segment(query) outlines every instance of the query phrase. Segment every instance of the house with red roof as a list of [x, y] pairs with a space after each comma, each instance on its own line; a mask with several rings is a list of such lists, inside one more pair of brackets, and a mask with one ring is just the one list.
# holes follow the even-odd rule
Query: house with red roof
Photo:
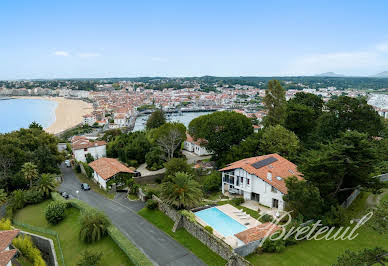
[[135, 172], [134, 171], [118, 161], [117, 159], [111, 158], [100, 158], [88, 164], [94, 170], [93, 177], [96, 182], [100, 185], [100, 187], [106, 190], [107, 188], [107, 182], [114, 178], [117, 174], [122, 173], [129, 173], [133, 174]]
[[102, 157], [106, 157], [106, 142], [104, 141], [92, 141], [87, 138], [83, 136], [74, 136], [71, 140], [74, 157], [77, 161], [86, 162], [86, 154], [91, 154], [94, 159], [97, 159]]
[[245, 200], [254, 200], [263, 205], [272, 208], [282, 210], [284, 209], [283, 195], [287, 194], [287, 189], [285, 181], [289, 177], [294, 176], [300, 180], [303, 180], [302, 174], [297, 171], [297, 166], [281, 156], [277, 154], [270, 154], [268, 155], [260, 156], [243, 159], [232, 163], [224, 168], [219, 170], [222, 174], [222, 192], [224, 195], [225, 193], [242, 195]]
[[9, 266], [13, 265], [12, 261], [15, 257], [17, 254], [17, 249], [15, 249], [11, 248], [12, 240], [19, 234], [20, 230], [6, 230], [4, 231], [0, 231], [0, 266]]
[[184, 142], [183, 148], [188, 151], [193, 153], [199, 156], [203, 156], [211, 154], [204, 146], [204, 145], [206, 142], [206, 140], [200, 139], [194, 140], [193, 137], [186, 133], [186, 139]]

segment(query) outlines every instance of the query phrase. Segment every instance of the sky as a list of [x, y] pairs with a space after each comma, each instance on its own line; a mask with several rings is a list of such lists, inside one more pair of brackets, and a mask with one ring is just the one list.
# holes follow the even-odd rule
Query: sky
[[167, 76], [171, 77], [211, 75], [218, 76], [265, 76], [312, 75], [329, 71], [347, 75], [371, 75], [388, 70], [388, 4], [387, 0], [318, 1], [229, 1], [225, 0], [191, 1], [125, 1], [111, 0], [107, 1], [67, 0], [60, 1], [26, 0], [0, 0], [0, 79], [136, 77], [143, 76]]

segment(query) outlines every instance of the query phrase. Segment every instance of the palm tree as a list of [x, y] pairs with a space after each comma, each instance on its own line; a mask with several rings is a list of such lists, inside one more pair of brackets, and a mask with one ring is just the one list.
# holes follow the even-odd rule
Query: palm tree
[[39, 172], [38, 174], [37, 166], [31, 162], [28, 162], [24, 163], [21, 170], [24, 176], [30, 183], [30, 188], [32, 187], [33, 181], [34, 179], [38, 178]]
[[40, 178], [38, 180], [36, 185], [36, 189], [44, 195], [47, 196], [51, 195], [50, 194], [50, 192], [54, 191], [56, 187], [56, 182], [52, 174], [42, 174]]
[[163, 183], [161, 189], [161, 196], [163, 200], [177, 209], [188, 208], [194, 207], [200, 203], [202, 199], [202, 192], [200, 184], [194, 180], [192, 176], [186, 173], [182, 172], [177, 172], [170, 181]]
[[98, 211], [94, 210], [87, 210], [81, 213], [80, 222], [81, 226], [79, 238], [87, 243], [94, 242], [99, 240], [106, 235], [110, 222], [106, 216], [102, 213]]

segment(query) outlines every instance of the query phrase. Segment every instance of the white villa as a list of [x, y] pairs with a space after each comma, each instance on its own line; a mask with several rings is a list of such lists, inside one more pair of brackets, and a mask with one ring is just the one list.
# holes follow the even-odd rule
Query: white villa
[[134, 171], [121, 163], [117, 160], [112, 158], [101, 158], [99, 159], [94, 161], [90, 163], [89, 164], [89, 165], [94, 171], [93, 177], [96, 182], [105, 190], [107, 189], [107, 183], [110, 179], [114, 178], [116, 174], [124, 172], [125, 173], [134, 173]]
[[186, 135], [186, 139], [184, 142], [184, 146], [183, 148], [188, 151], [192, 152], [197, 155], [199, 156], [203, 156], [211, 154], [211, 152], [210, 152], [204, 147], [202, 145], [204, 142], [205, 141], [201, 139], [197, 139], [196, 142], [187, 132]]
[[93, 126], [94, 124], [95, 122], [96, 124], [97, 120], [95, 116], [96, 115], [90, 114], [86, 114], [88, 115], [84, 115], [83, 118], [83, 125]]
[[299, 180], [303, 180], [301, 173], [298, 172], [296, 165], [277, 154], [271, 154], [267, 155], [243, 159], [230, 164], [225, 168], [218, 170], [222, 172], [222, 193], [238, 194], [243, 196], [244, 200], [254, 200], [265, 206], [276, 209], [283, 210], [284, 206], [283, 195], [287, 194], [287, 189], [285, 183], [285, 179], [292, 176], [296, 176]]
[[93, 157], [95, 159], [106, 157], [106, 142], [104, 141], [91, 141], [87, 138], [83, 136], [74, 136], [71, 141], [72, 141], [72, 148], [74, 156], [77, 161], [86, 162], [86, 154], [90, 153]]

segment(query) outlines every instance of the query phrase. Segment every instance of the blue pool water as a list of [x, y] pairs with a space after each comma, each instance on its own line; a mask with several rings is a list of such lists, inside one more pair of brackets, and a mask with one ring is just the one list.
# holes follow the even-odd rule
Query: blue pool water
[[215, 207], [213, 207], [201, 211], [195, 212], [195, 215], [205, 222], [210, 226], [216, 231], [220, 233], [224, 236], [230, 236], [238, 233], [247, 229], [247, 228], [230, 217]]

